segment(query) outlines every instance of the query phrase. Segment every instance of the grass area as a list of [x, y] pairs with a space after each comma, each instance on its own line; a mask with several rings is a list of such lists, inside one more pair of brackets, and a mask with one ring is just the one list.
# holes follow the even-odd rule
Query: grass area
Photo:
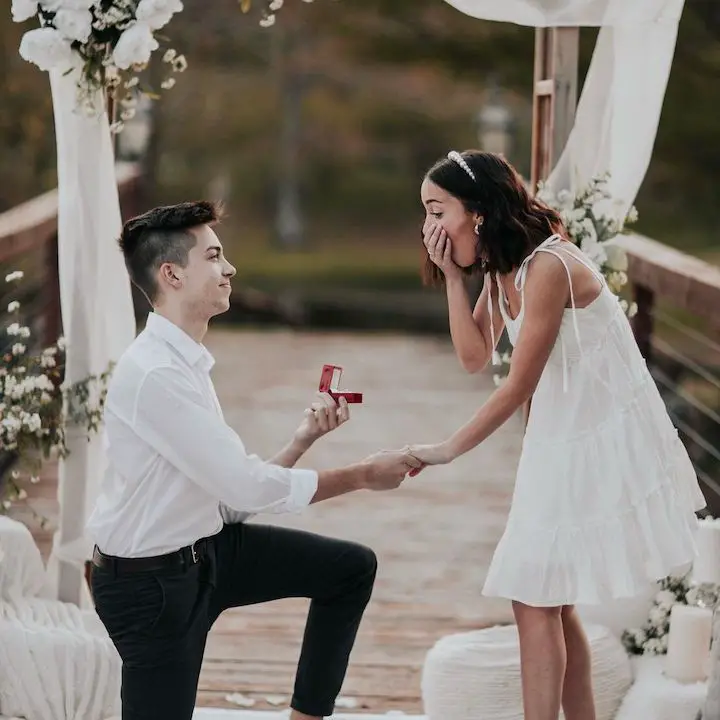
[[394, 292], [421, 291], [420, 271], [423, 255], [415, 226], [397, 231], [363, 232], [359, 229], [334, 229], [312, 225], [306, 232], [306, 246], [296, 250], [283, 250], [274, 243], [266, 225], [257, 223], [247, 224], [241, 228], [231, 222], [224, 222], [219, 232], [227, 256], [237, 267], [240, 281], [250, 286], [265, 290], [292, 289], [307, 292], [334, 289], [372, 290]]
[[340, 250], [336, 247], [321, 247], [300, 251], [284, 252], [265, 246], [260, 246], [247, 249], [238, 259], [238, 271], [241, 278], [251, 285], [263, 288], [288, 287], [311, 289], [318, 286], [339, 288], [344, 287], [402, 291], [422, 288], [419, 276], [420, 254], [417, 248], [391, 248], [383, 249], [352, 246], [344, 247]]

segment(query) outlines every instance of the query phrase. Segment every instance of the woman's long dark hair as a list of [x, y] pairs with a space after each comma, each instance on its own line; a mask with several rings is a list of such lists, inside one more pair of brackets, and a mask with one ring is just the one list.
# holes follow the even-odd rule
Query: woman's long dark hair
[[[427, 179], [461, 201], [468, 212], [480, 214], [483, 218], [478, 240], [477, 261], [466, 272], [474, 272], [507, 274], [520, 265], [524, 258], [546, 239], [556, 233], [566, 235], [564, 225], [556, 212], [531, 196], [518, 173], [504, 158], [495, 154], [472, 150], [460, 154], [474, 174], [475, 180], [455, 161], [444, 157], [427, 172]], [[425, 284], [438, 285], [444, 282], [443, 272], [426, 256], [422, 273]]]

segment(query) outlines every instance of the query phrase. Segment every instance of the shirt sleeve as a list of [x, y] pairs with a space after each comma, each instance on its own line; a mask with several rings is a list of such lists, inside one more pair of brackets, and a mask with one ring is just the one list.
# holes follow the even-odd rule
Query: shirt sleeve
[[312, 470], [284, 468], [267, 462], [255, 455], [248, 454], [240, 438], [215, 411], [204, 406], [202, 396], [179, 370], [170, 365], [152, 369], [142, 380], [135, 403], [132, 422], [134, 430], [161, 455], [202, 488], [232, 509], [253, 514], [298, 512], [308, 505], [317, 491], [318, 475]]

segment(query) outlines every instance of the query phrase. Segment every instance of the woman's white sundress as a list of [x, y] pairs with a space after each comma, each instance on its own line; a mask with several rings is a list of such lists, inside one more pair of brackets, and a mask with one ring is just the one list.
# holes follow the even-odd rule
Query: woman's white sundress
[[[507, 526], [495, 551], [482, 594], [512, 599], [532, 606], [556, 606], [570, 604], [599, 604], [610, 599], [635, 597], [647, 590], [649, 580], [660, 579], [689, 564], [695, 557], [696, 510], [705, 506], [694, 469], [637, 346], [624, 311], [598, 271], [578, 252], [569, 250], [559, 236], [550, 237], [522, 262], [514, 282], [521, 294], [533, 258], [540, 252], [550, 253], [562, 261], [570, 280], [569, 260], [585, 264], [603, 284], [599, 296], [584, 308], [576, 308], [570, 281], [571, 306], [565, 310], [559, 335], [533, 396]], [[515, 346], [523, 319], [524, 300], [517, 318], [511, 318], [502, 286], [498, 281], [500, 307], [511, 343]], [[488, 305], [492, 319], [492, 298]]]

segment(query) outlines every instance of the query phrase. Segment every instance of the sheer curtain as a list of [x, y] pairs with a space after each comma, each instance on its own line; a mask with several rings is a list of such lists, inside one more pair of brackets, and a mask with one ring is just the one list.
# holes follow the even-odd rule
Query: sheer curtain
[[613, 212], [619, 218], [624, 216], [634, 201], [645, 175], [651, 157], [677, 38], [677, 29], [685, 0], [446, 0], [451, 6], [472, 17], [538, 27], [567, 26], [601, 26], [588, 75], [579, 100], [575, 122], [567, 144], [548, 182], [555, 189], [580, 190], [595, 175], [607, 172], [611, 174], [610, 189], [613, 194]]
[[[77, 70], [67, 74], [54, 69], [50, 74], [56, 130], [58, 185], [58, 261], [63, 329], [67, 344], [66, 383], [73, 383], [106, 370], [110, 362], [116, 361], [135, 336], [135, 322], [129, 279], [117, 241], [122, 228], [115, 165], [107, 116], [89, 118], [76, 109]], [[93, 435], [89, 441], [81, 428], [68, 428], [67, 437], [70, 454], [59, 465], [59, 488], [60, 518], [49, 569], [61, 600], [76, 602], [84, 598], [83, 565], [91, 556], [92, 543], [85, 533], [85, 522], [94, 502], [106, 466], [101, 434]], [[97, 102], [102, 106], [103, 98], [98, 94]]]

